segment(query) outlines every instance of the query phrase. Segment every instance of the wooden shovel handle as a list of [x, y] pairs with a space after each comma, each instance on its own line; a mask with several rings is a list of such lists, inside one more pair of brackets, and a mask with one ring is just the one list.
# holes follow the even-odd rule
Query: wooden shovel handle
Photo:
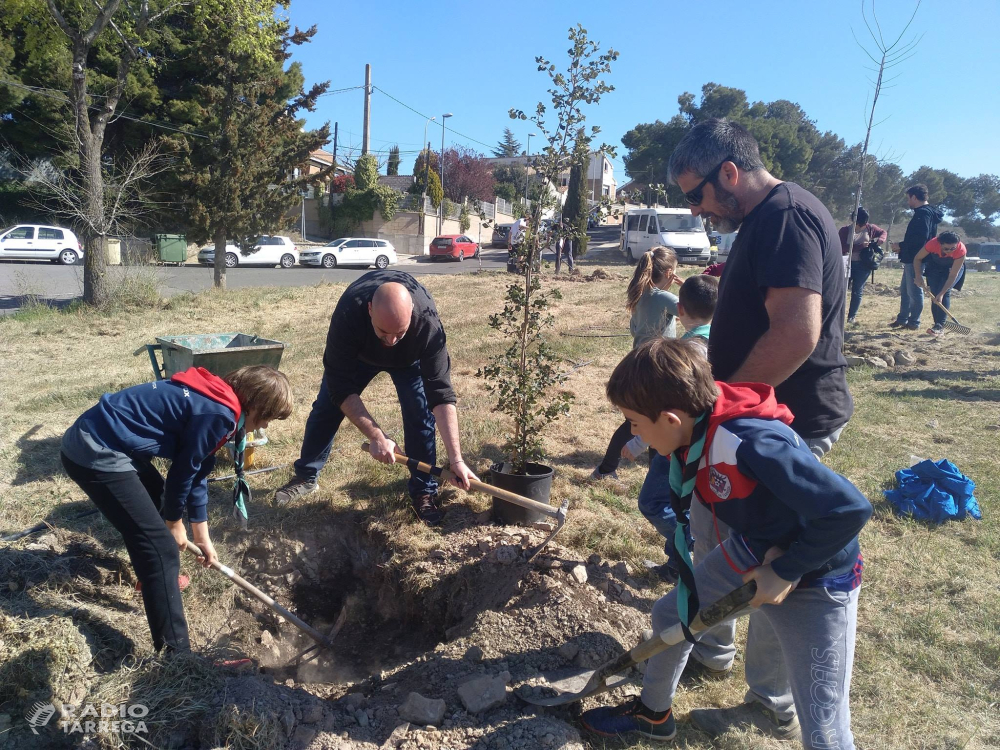
[[951, 314], [950, 310], [937, 300], [937, 299], [934, 295], [930, 295], [932, 303], [936, 305], [947, 314], [947, 316], [951, 318], [952, 321], [959, 325], [963, 325]]
[[[560, 509], [528, 498], [498, 487], [475, 480], [470, 480], [470, 488], [502, 499], [525, 508], [530, 509], [557, 519], [560, 517]], [[449, 470], [412, 459], [395, 450], [396, 460], [415, 470], [448, 479], [454, 478], [454, 474]], [[370, 443], [364, 442], [361, 449], [367, 452], [370, 448]]]
[[[332, 645], [331, 640], [290, 612], [276, 601], [242, 577], [230, 568], [216, 561], [212, 561], [211, 567], [224, 575], [232, 581], [240, 588], [256, 598], [301, 630], [320, 645], [327, 647]], [[198, 557], [204, 556], [202, 550], [189, 539], [186, 544], [187, 551]]]

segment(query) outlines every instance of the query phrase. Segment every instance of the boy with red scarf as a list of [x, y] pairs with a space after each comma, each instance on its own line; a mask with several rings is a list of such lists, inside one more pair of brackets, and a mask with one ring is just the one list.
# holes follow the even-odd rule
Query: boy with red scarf
[[[693, 569], [681, 566], [682, 583], [653, 605], [653, 631], [658, 633], [682, 620], [687, 624], [701, 605], [710, 604], [748, 580], [756, 580], [758, 592], [752, 601], [745, 670], [759, 677], [768, 673], [782, 702], [797, 710], [784, 725], [786, 739], [801, 736], [804, 747], [854, 749], [848, 703], [862, 562], [857, 536], [872, 512], [871, 504], [850, 482], [824, 466], [789, 426], [794, 416], [777, 402], [770, 385], [716, 383], [702, 354], [691, 341], [659, 339], [633, 351], [617, 366], [607, 386], [607, 396], [632, 424], [632, 429], [661, 454], [671, 456], [671, 493], [678, 519], [693, 501], [709, 507], [715, 519], [728, 525], [732, 532]], [[676, 730], [671, 708], [677, 685], [694, 643], [706, 630], [648, 660], [641, 695], [621, 706], [588, 710], [581, 719], [589, 730], [607, 736], [637, 734], [656, 740], [671, 740]], [[698, 727], [713, 723], [713, 714], [733, 709], [693, 710], [691, 720]], [[760, 703], [744, 703], [742, 724], [757, 725], [753, 715]], [[683, 528], [679, 527], [675, 543], [688, 560]]]
[[[131, 387], [114, 394], [106, 394], [68, 429], [62, 440], [62, 462], [66, 471], [122, 536], [140, 586], [154, 649], [184, 652], [191, 649], [181, 600], [180, 551], [186, 548], [187, 536], [182, 516], [186, 508], [194, 542], [204, 553], [197, 559], [207, 568], [217, 559], [207, 525], [207, 478], [215, 463], [215, 452], [239, 429], [245, 433], [265, 427], [271, 419], [286, 419], [292, 411], [292, 395], [286, 375], [268, 366], [247, 366], [220, 378], [197, 366], [163, 380]], [[150, 462], [154, 456], [172, 461], [165, 480]]]

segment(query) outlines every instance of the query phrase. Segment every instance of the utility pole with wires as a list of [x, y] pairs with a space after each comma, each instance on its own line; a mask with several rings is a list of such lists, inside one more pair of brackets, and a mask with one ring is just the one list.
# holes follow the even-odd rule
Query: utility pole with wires
[[371, 65], [366, 63], [365, 70], [365, 87], [364, 110], [363, 126], [362, 147], [362, 155], [368, 154], [370, 143], [370, 107], [372, 90], [371, 77]]
[[852, 252], [856, 233], [856, 223], [857, 211], [861, 204], [865, 173], [868, 163], [868, 150], [872, 128], [886, 120], [874, 124], [874, 116], [879, 97], [883, 90], [890, 88], [899, 75], [886, 79], [885, 73], [911, 58], [915, 54], [914, 49], [921, 40], [923, 35], [904, 43], [903, 39], [910, 27], [919, 9], [921, 0], [917, 0], [914, 10], [901, 32], [891, 43], [887, 43], [876, 14], [873, 0], [870, 21], [865, 6], [866, 0], [862, 0], [861, 7], [863, 21], [874, 43], [875, 49], [872, 53], [854, 37], [856, 42], [876, 67], [866, 69], [876, 74], [876, 80], [869, 79], [874, 88], [871, 108], [868, 114], [867, 128], [860, 163], [854, 210], [852, 214], [848, 248]]
[[333, 151], [332, 153], [333, 175], [335, 179], [337, 176], [337, 151], [338, 131], [339, 123], [335, 121], [333, 144]]

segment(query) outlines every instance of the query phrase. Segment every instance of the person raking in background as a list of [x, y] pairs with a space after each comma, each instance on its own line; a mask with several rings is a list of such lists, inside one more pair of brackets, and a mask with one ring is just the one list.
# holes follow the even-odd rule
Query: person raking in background
[[[188, 542], [182, 514], [187, 513], [193, 540], [203, 553], [197, 560], [207, 568], [217, 559], [207, 524], [207, 478], [215, 463], [215, 452], [240, 429], [247, 432], [266, 427], [272, 419], [285, 419], [292, 413], [293, 399], [287, 376], [269, 366], [247, 366], [220, 378], [201, 368], [191, 368], [166, 380], [138, 385], [113, 394], [105, 394], [96, 405], [79, 417], [63, 436], [60, 456], [67, 474], [78, 484], [121, 535], [139, 583], [154, 649], [182, 652], [191, 650], [181, 597], [180, 554]], [[172, 461], [165, 480], [151, 463], [153, 457]]]
[[[942, 232], [938, 237], [931, 240], [918, 252], [913, 261], [913, 273], [919, 287], [923, 290], [929, 286], [929, 291], [940, 304], [950, 310], [951, 290], [961, 291], [966, 276], [964, 265], [968, 250], [954, 232]], [[932, 313], [934, 324], [926, 333], [937, 336], [944, 330], [943, 325], [947, 318], [946, 313], [936, 306], [932, 305]], [[924, 275], [928, 282], [924, 284]]]
[[[638, 497], [638, 508], [643, 515], [665, 539], [664, 552], [668, 561], [662, 565], [647, 564], [661, 579], [669, 583], [675, 583], [678, 579], [678, 564], [673, 539], [677, 524], [677, 519], [672, 507], [669, 484], [670, 457], [662, 455], [650, 448], [638, 434], [623, 448], [622, 457], [633, 461], [644, 451], [649, 450], [649, 468]], [[707, 361], [707, 353], [711, 322], [717, 301], [718, 291], [718, 277], [699, 275], [685, 279], [678, 293], [678, 318], [685, 329], [682, 340], [688, 340], [699, 346]], [[697, 540], [692, 540], [689, 535], [688, 542], [697, 544]]]
[[855, 237], [853, 247], [849, 249], [848, 244], [850, 239], [851, 225], [846, 225], [839, 230], [842, 253], [845, 259], [849, 259], [849, 271], [851, 294], [847, 320], [847, 324], [856, 324], [856, 316], [860, 306], [864, 289], [871, 272], [870, 268], [863, 263], [861, 256], [870, 243], [874, 242], [880, 246], [884, 244], [888, 236], [885, 230], [874, 224], [869, 223], [869, 214], [865, 208], [859, 206], [855, 221]]
[[[676, 276], [677, 260], [674, 250], [658, 245], [645, 252], [639, 259], [627, 289], [626, 308], [631, 315], [630, 326], [634, 348], [651, 339], [663, 337], [672, 338], [676, 337], [677, 296], [667, 290], [674, 284], [680, 284], [680, 279]], [[627, 420], [621, 424], [611, 438], [604, 458], [591, 474], [591, 478], [597, 480], [608, 478], [617, 479], [617, 469], [622, 456], [622, 450], [632, 437]]]
[[[324, 369], [319, 392], [307, 420], [300, 458], [294, 463], [295, 477], [275, 493], [276, 504], [285, 505], [317, 490], [319, 472], [327, 462], [337, 432], [345, 416], [355, 425], [369, 442], [371, 456], [385, 463], [394, 463], [397, 444], [381, 429], [360, 398], [363, 391], [380, 372], [387, 372], [393, 382], [401, 407], [406, 456], [432, 465], [436, 463], [435, 426], [440, 431], [456, 486], [469, 490], [469, 479], [478, 479], [462, 459], [455, 394], [450, 379], [451, 363], [442, 322], [429, 292], [410, 275], [393, 269], [367, 273], [349, 285], [338, 301], [331, 320], [323, 360]], [[408, 490], [416, 517], [429, 525], [439, 524], [443, 516], [437, 501], [438, 483], [432, 475], [412, 470]]]
[[[846, 479], [823, 465], [789, 426], [793, 415], [776, 400], [773, 387], [762, 384], [716, 382], [699, 348], [687, 341], [655, 340], [632, 352], [618, 365], [607, 385], [607, 396], [643, 438], [662, 455], [671, 455], [675, 470], [670, 478], [674, 509], [680, 515], [688, 505], [702, 504], [732, 532], [692, 569], [680, 527], [675, 540], [684, 559], [681, 584], [656, 602], [651, 613], [654, 634], [681, 622], [689, 626], [697, 611], [752, 579], [757, 584], [748, 626], [756, 637], [747, 641], [746, 668], [748, 681], [768, 680], [781, 703], [797, 708], [785, 727], [785, 739], [799, 739], [806, 748], [854, 749], [849, 702], [859, 592], [863, 566], [858, 534], [873, 512], [870, 502]], [[604, 736], [635, 735], [669, 741], [677, 732], [672, 708], [678, 683], [694, 644], [717, 627], [694, 634], [648, 660], [641, 694], [619, 706], [591, 709], [580, 717], [584, 727]], [[713, 736], [721, 709], [696, 709], [689, 715], [693, 724]]]

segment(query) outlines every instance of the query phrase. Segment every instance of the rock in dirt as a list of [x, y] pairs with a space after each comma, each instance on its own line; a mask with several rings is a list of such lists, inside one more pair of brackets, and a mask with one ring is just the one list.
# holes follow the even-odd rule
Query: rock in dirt
[[989, 425], [986, 425], [985, 428], [988, 431], [1000, 431], [1000, 424], [993, 424]]
[[567, 642], [560, 646], [557, 650], [558, 655], [567, 661], [571, 661], [576, 657], [580, 650], [580, 646], [573, 642]]
[[302, 724], [314, 724], [320, 722], [323, 718], [323, 707], [317, 703], [306, 705], [302, 710]]
[[300, 726], [294, 733], [291, 739], [291, 746], [292, 750], [305, 750], [313, 741], [316, 737], [318, 733], [314, 727]]
[[548, 533], [554, 530], [555, 526], [554, 524], [546, 522], [535, 522], [530, 526], [534, 529]]
[[260, 641], [262, 646], [266, 648], [271, 648], [274, 644], [274, 639], [272, 634], [268, 630], [264, 630], [261, 632]]
[[506, 684], [501, 678], [484, 676], [465, 683], [458, 688], [458, 695], [463, 705], [469, 713], [480, 713], [502, 705], [506, 700]]
[[466, 650], [463, 659], [477, 663], [482, 661], [484, 657], [484, 651], [479, 645], [473, 645]]
[[858, 356], [849, 355], [845, 357], [848, 367], [853, 367], [862, 365], [866, 364], [865, 358]]
[[410, 730], [410, 724], [406, 723], [398, 725], [381, 746], [379, 750], [398, 750], [405, 741]]
[[571, 577], [579, 584], [584, 584], [588, 581], [588, 576], [586, 568], [583, 564], [577, 564], [571, 568], [570, 573]]
[[895, 367], [896, 362], [893, 354], [884, 353], [881, 358], [884, 359], [889, 367]]
[[429, 555], [430, 558], [436, 560], [443, 560], [447, 559], [447, 553], [442, 549], [435, 549], [430, 552]]
[[411, 692], [398, 710], [400, 717], [405, 721], [421, 725], [437, 725], [441, 723], [446, 709], [446, 701], [439, 699], [429, 699], [415, 692]]
[[296, 721], [293, 709], [289, 708], [282, 714], [280, 722], [286, 736], [291, 737]]
[[357, 692], [350, 693], [343, 698], [344, 703], [353, 710], [359, 708], [365, 704], [367, 700], [363, 693]]
[[889, 366], [887, 362], [883, 359], [879, 357], [868, 357], [865, 361], [868, 365], [876, 368], [883, 369], [887, 368]]
[[516, 562], [520, 552], [519, 548], [513, 545], [502, 545], [496, 549], [494, 553], [496, 561], [502, 565], [510, 565]]
[[897, 350], [893, 356], [897, 365], [910, 365], [914, 364], [916, 359], [913, 354], [905, 350]]

